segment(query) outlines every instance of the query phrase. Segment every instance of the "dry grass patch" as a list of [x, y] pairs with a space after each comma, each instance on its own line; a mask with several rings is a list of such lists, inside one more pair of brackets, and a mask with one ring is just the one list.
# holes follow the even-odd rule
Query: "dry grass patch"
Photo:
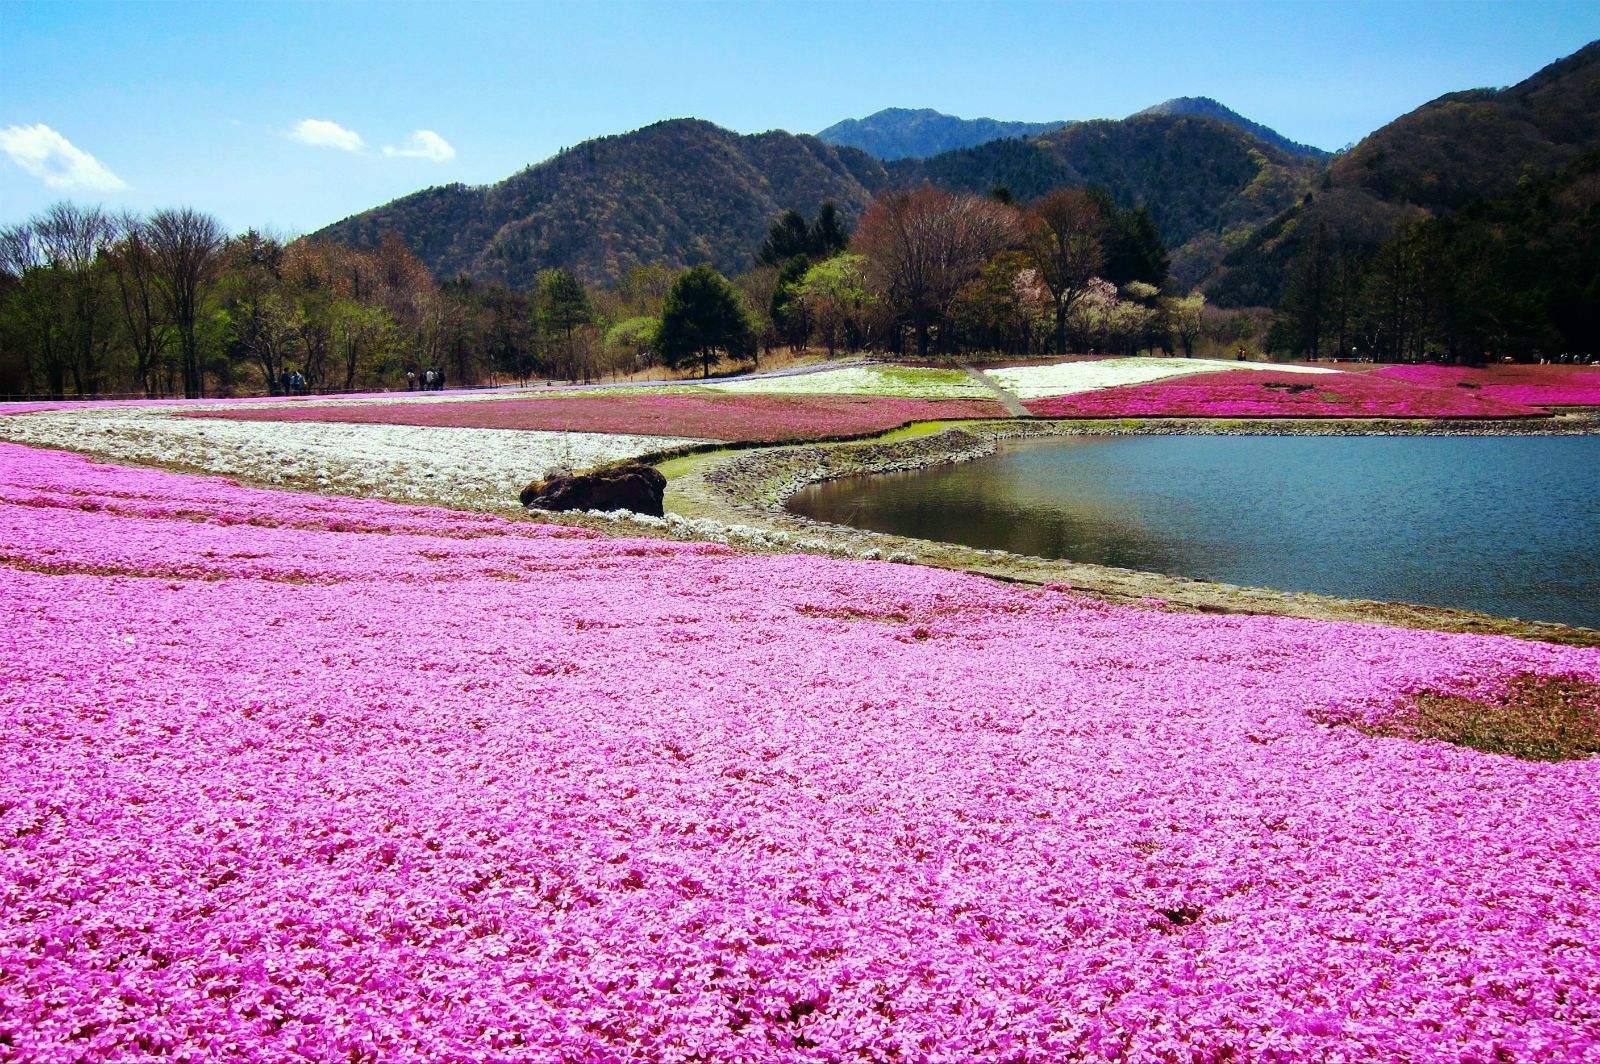
[[1526, 760], [1554, 762], [1582, 758], [1600, 752], [1600, 684], [1574, 675], [1543, 675], [1523, 672], [1512, 677], [1499, 697], [1487, 698], [1427, 691], [1410, 697], [1399, 715], [1385, 722], [1362, 727], [1367, 734], [1414, 739], [1433, 739], [1489, 753], [1507, 755]]

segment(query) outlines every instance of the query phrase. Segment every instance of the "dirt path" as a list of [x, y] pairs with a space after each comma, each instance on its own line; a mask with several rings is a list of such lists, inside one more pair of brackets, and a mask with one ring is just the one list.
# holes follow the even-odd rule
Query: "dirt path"
[[1005, 408], [1010, 417], [1029, 418], [1033, 417], [1032, 413], [1025, 408], [1017, 395], [1001, 386], [994, 380], [973, 367], [964, 367], [965, 372], [973, 379], [990, 391]]

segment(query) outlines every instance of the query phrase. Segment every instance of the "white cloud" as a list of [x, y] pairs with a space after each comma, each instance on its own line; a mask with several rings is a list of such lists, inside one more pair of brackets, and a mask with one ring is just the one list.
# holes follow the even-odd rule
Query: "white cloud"
[[0, 130], [0, 148], [14, 163], [52, 188], [109, 191], [127, 188], [127, 184], [93, 156], [77, 147], [50, 126], [41, 123], [30, 126], [8, 126]]
[[413, 132], [401, 147], [387, 146], [382, 150], [386, 156], [419, 158], [438, 163], [448, 162], [455, 157], [455, 149], [444, 138], [430, 130], [420, 129]]
[[363, 138], [355, 132], [328, 120], [308, 118], [300, 121], [288, 134], [290, 138], [308, 146], [330, 148], [350, 152], [360, 151], [364, 145]]

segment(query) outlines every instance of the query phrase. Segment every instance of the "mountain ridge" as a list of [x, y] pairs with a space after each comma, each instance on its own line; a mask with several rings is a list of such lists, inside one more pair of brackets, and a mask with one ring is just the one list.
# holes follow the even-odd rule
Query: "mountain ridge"
[[1069, 124], [1064, 121], [1038, 122], [1000, 120], [986, 117], [964, 119], [928, 108], [913, 109], [890, 107], [859, 119], [843, 119], [816, 133], [819, 139], [835, 145], [853, 147], [886, 162], [907, 158], [923, 158], [1000, 139], [1033, 136]]
[[1025, 137], [1002, 138], [924, 158], [880, 160], [862, 150], [784, 131], [740, 135], [700, 119], [675, 119], [582, 143], [489, 186], [437, 185], [348, 217], [311, 235], [369, 248], [394, 231], [440, 279], [461, 275], [527, 288], [540, 268], [565, 265], [591, 281], [608, 282], [637, 262], [677, 267], [708, 263], [729, 274], [747, 268], [770, 222], [786, 208], [810, 214], [829, 200], [851, 221], [879, 191], [924, 182], [984, 194], [1002, 184], [1023, 202], [1062, 186], [1101, 186], [1122, 207], [1144, 207], [1172, 251], [1172, 279], [1179, 288], [1200, 284], [1219, 306], [1273, 305], [1281, 293], [1285, 271], [1309, 233], [1325, 230], [1335, 239], [1373, 246], [1408, 219], [1446, 211], [1512, 190], [1522, 178], [1548, 173], [1600, 142], [1600, 42], [1595, 42], [1508, 88], [1448, 92], [1373, 132], [1351, 149], [1326, 161], [1257, 134], [1214, 100], [1183, 97], [1124, 118], [1074, 122]]
[[[963, 119], [928, 108], [886, 108], [862, 118], [841, 120], [816, 134], [818, 138], [833, 144], [855, 147], [887, 163], [909, 158], [926, 159], [945, 152], [977, 147], [995, 140], [1035, 137], [1086, 121], [1115, 121], [1110, 119], [1039, 122], [1010, 121], [988, 118]], [[1331, 154], [1319, 148], [1297, 142], [1266, 126], [1253, 121], [1209, 97], [1177, 97], [1136, 112], [1128, 118], [1156, 115], [1207, 117], [1230, 124], [1282, 150], [1308, 158], [1326, 160]]]
[[879, 190], [928, 182], [983, 193], [1002, 183], [1024, 200], [1065, 185], [1105, 187], [1121, 207], [1146, 207], [1174, 252], [1174, 277], [1185, 285], [1199, 279], [1220, 257], [1219, 242], [1229, 230], [1267, 219], [1294, 199], [1311, 177], [1304, 161], [1229, 124], [1208, 117], [1147, 115], [1066, 125], [1031, 138], [1006, 138], [928, 158], [881, 162], [859, 149], [829, 144], [816, 137], [779, 131], [741, 135], [700, 119], [675, 119], [579, 144], [492, 185], [437, 185], [341, 220], [310, 236], [372, 248], [391, 230], [441, 279], [462, 274], [515, 287], [530, 286], [539, 268], [564, 265], [590, 281], [610, 281], [635, 263], [678, 267], [708, 263], [729, 274], [745, 268], [771, 220], [787, 208], [810, 214], [829, 200], [851, 221]]
[[1230, 246], [1299, 199], [1320, 170], [1319, 162], [1280, 149], [1231, 124], [1208, 116], [1140, 114], [1126, 118], [1083, 121], [1025, 140], [998, 140], [925, 160], [900, 160], [886, 165], [892, 177], [900, 184], [923, 181], [981, 193], [1001, 184], [1023, 201], [1060, 186], [1092, 186], [1106, 189], [1121, 208], [1146, 207], [1172, 254], [1172, 277], [1181, 287], [1197, 284], [1214, 269]]
[[1264, 141], [1292, 154], [1325, 161], [1332, 157], [1332, 153], [1308, 144], [1297, 142], [1264, 125], [1247, 118], [1210, 97], [1176, 97], [1134, 113], [1133, 117], [1155, 114], [1209, 117], [1234, 125]]
[[708, 263], [730, 273], [747, 266], [751, 252], [777, 214], [792, 207], [812, 214], [824, 201], [835, 202], [848, 219], [856, 216], [886, 179], [882, 164], [856, 149], [835, 147], [808, 135], [776, 131], [741, 135], [700, 119], [668, 119], [630, 132], [588, 140], [490, 185], [447, 185], [423, 190], [328, 225], [310, 236], [370, 248], [389, 231], [397, 232], [437, 277], [467, 276], [528, 288], [540, 268], [564, 265], [592, 282], [613, 279], [631, 265], [651, 263], [678, 267]]
[[1223, 258], [1216, 273], [1205, 282], [1208, 293], [1222, 305], [1273, 305], [1279, 300], [1288, 267], [1313, 234], [1321, 233], [1335, 244], [1374, 247], [1407, 221], [1456, 211], [1475, 203], [1508, 195], [1524, 180], [1546, 176], [1586, 152], [1600, 147], [1600, 41], [1595, 41], [1509, 87], [1460, 90], [1440, 96], [1387, 123], [1332, 160], [1319, 187], [1269, 221]]

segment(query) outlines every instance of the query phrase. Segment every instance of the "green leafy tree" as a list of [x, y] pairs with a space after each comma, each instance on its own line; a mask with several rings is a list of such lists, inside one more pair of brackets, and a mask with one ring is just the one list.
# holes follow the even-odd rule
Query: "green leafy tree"
[[1201, 336], [1204, 322], [1205, 296], [1198, 290], [1187, 296], [1170, 298], [1163, 301], [1165, 317], [1173, 335], [1183, 350], [1186, 357], [1193, 357], [1195, 346]]
[[952, 308], [952, 317], [960, 327], [967, 345], [1019, 354], [1027, 352], [1037, 331], [1048, 333], [1053, 312], [1053, 300], [1039, 279], [1039, 271], [1025, 251], [1009, 250], [1000, 252], [985, 264], [978, 277], [961, 290]]
[[633, 369], [644, 369], [656, 359], [661, 319], [648, 316], [637, 316], [622, 320], [614, 325], [605, 333], [605, 346]]
[[333, 337], [344, 373], [343, 386], [346, 391], [354, 390], [358, 372], [381, 368], [391, 353], [394, 328], [392, 320], [382, 308], [346, 299], [336, 301], [329, 309]]
[[664, 363], [674, 370], [697, 361], [701, 364], [703, 376], [708, 377], [711, 365], [721, 355], [736, 360], [754, 360], [756, 340], [752, 323], [739, 292], [714, 268], [702, 265], [686, 271], [675, 281], [666, 298], [657, 339], [657, 345]]
[[830, 357], [834, 354], [841, 340], [851, 348], [861, 347], [866, 317], [877, 301], [867, 284], [862, 255], [840, 254], [810, 267], [797, 285], [797, 295], [825, 340]]
[[538, 316], [544, 331], [570, 336], [575, 329], [593, 321], [594, 311], [587, 292], [581, 282], [568, 270], [561, 268], [541, 270], [537, 283]]

